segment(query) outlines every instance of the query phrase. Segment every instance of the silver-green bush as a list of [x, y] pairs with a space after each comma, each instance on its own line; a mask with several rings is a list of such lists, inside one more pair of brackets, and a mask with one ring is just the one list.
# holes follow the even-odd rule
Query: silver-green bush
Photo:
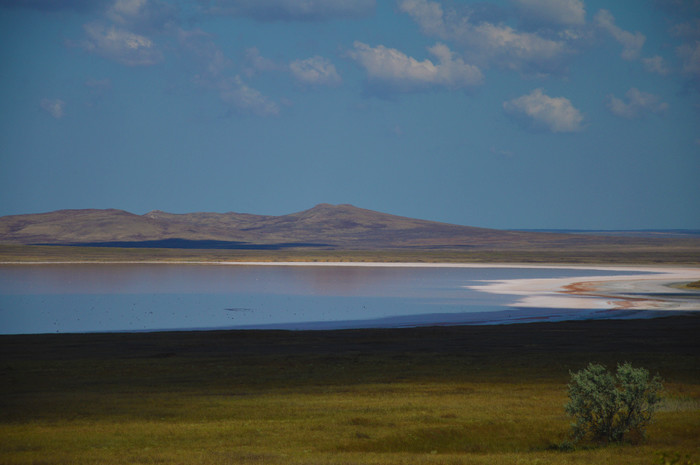
[[628, 363], [618, 365], [615, 375], [601, 365], [590, 363], [587, 368], [575, 373], [571, 373], [571, 380], [568, 386], [570, 400], [565, 406], [566, 413], [573, 417], [572, 434], [575, 441], [586, 438], [607, 442], [620, 442], [629, 432], [644, 437], [646, 426], [651, 422], [654, 411], [661, 399], [660, 394], [663, 387], [661, 380], [658, 376], [651, 377], [646, 369], [633, 367]]

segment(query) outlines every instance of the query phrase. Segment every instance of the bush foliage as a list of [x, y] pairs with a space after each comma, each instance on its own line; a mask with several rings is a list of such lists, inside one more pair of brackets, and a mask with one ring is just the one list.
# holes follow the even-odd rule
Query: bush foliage
[[634, 368], [628, 363], [618, 365], [615, 375], [601, 365], [590, 363], [587, 368], [575, 373], [571, 373], [571, 381], [568, 387], [570, 400], [565, 406], [565, 412], [576, 419], [572, 424], [572, 435], [576, 441], [586, 438], [606, 442], [619, 442], [630, 433], [636, 434], [640, 437], [644, 437], [646, 426], [651, 422], [654, 411], [661, 399], [660, 394], [663, 387], [661, 380], [658, 376], [651, 377], [645, 368]]

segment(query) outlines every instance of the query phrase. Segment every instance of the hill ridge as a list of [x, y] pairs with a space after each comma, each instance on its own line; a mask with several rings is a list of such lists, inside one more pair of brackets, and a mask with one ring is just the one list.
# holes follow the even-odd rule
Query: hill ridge
[[139, 215], [118, 209], [69, 209], [43, 213], [0, 217], [0, 243], [12, 244], [83, 245], [102, 245], [114, 243], [122, 247], [137, 243], [163, 247], [177, 243], [186, 244], [193, 248], [215, 245], [219, 248], [253, 247], [297, 246], [338, 249], [449, 248], [453, 249], [573, 246], [589, 246], [599, 244], [640, 244], [642, 239], [488, 229], [412, 218], [360, 208], [353, 205], [320, 203], [311, 208], [297, 212], [278, 216], [230, 212], [225, 213], [199, 212], [178, 214], [155, 210]]

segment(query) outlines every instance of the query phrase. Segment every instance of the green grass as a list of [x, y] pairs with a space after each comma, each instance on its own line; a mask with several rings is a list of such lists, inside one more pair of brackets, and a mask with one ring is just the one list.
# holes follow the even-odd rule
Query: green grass
[[[265, 331], [11, 336], [0, 336], [0, 463], [7, 464], [343, 464], [657, 464], [660, 453], [688, 455], [700, 461], [700, 345], [697, 341], [700, 320], [697, 316], [652, 320], [579, 322], [498, 326], [304, 332]], [[602, 447], [588, 443], [572, 451], [559, 450], [568, 438], [569, 420], [563, 410], [569, 373], [585, 366], [590, 360], [612, 366], [624, 360], [658, 373], [667, 381], [665, 399], [645, 442]]]

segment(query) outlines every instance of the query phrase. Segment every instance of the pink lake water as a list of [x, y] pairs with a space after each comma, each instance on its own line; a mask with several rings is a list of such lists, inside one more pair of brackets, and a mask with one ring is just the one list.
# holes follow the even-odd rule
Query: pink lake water
[[642, 276], [643, 272], [557, 267], [552, 268], [420, 266], [338, 266], [128, 264], [56, 264], [52, 265], [0, 265], [0, 334], [76, 332], [149, 331], [216, 329], [331, 329], [466, 324], [492, 324], [575, 319], [640, 317], [656, 316], [654, 312], [600, 310], [596, 309], [517, 307], [519, 296], [471, 289], [487, 282], [523, 279], [546, 279], [619, 275]]

